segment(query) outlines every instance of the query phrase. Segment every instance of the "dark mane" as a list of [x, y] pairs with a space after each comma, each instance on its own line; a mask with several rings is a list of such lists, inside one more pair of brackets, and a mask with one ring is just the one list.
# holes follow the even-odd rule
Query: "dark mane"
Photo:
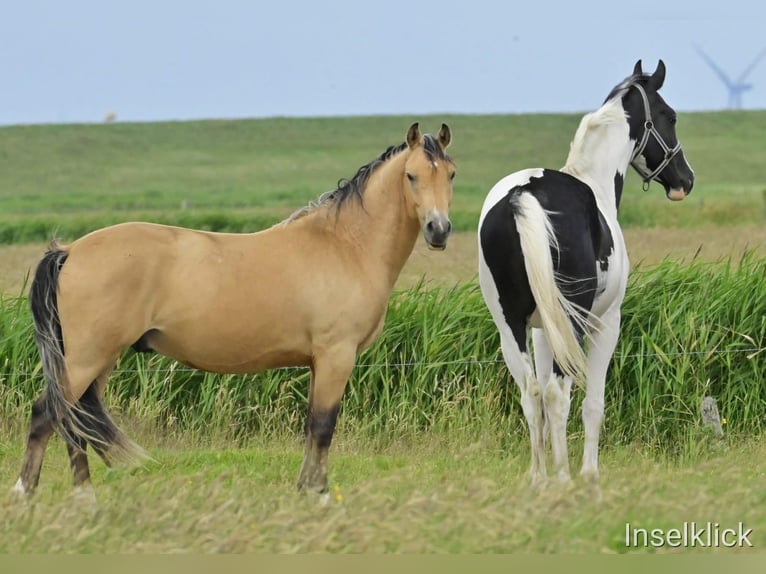
[[[284, 223], [289, 223], [313, 211], [323, 205], [331, 203], [339, 210], [353, 198], [363, 203], [363, 192], [367, 182], [376, 168], [380, 165], [407, 148], [407, 142], [402, 142], [401, 144], [389, 146], [381, 155], [370, 162], [360, 167], [352, 178], [339, 180], [336, 189], [324, 193], [316, 200], [292, 214]], [[433, 161], [437, 159], [451, 161], [434, 136], [426, 133], [423, 137], [423, 148], [429, 160]]]
[[627, 77], [610, 91], [609, 95], [605, 98], [604, 103], [605, 103], [620, 95], [632, 85], [640, 83], [645, 83], [650, 76], [648, 75], [633, 74]]

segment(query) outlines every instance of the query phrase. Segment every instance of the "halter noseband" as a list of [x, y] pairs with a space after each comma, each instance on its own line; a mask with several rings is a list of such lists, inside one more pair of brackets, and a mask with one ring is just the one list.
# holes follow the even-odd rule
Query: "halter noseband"
[[[655, 179], [658, 175], [681, 149], [681, 145], [679, 141], [674, 148], [670, 148], [656, 129], [651, 118], [651, 113], [647, 96], [642, 86], [636, 83], [631, 86], [636, 88], [640, 94], [642, 98], [645, 113], [644, 132], [638, 144], [635, 148], [631, 156], [630, 163], [635, 170], [640, 174], [643, 179], [643, 191], [648, 190], [651, 181]], [[665, 153], [665, 157], [658, 167], [650, 172], [639, 166], [635, 161], [638, 156], [642, 154], [648, 142], [652, 134]]]

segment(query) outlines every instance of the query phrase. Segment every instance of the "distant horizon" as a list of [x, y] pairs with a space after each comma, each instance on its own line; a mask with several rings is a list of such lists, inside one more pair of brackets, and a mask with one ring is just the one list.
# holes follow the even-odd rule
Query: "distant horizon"
[[[364, 113], [343, 115], [317, 115], [267, 116], [250, 116], [176, 118], [141, 120], [122, 120], [118, 117], [110, 121], [92, 121], [50, 122], [35, 122], [11, 124], [0, 124], [0, 129], [4, 128], [21, 127], [114, 125], [119, 124], [126, 125], [172, 123], [182, 123], [205, 122], [287, 120], [321, 120], [369, 118], [384, 117], [406, 117], [410, 118], [425, 117], [437, 117], [476, 116], [489, 117], [493, 116], [552, 115], [560, 115], [575, 116], [584, 115], [594, 110], [572, 111], [508, 112], [487, 113], [435, 112], [413, 113], [388, 113], [368, 114]], [[737, 113], [761, 113], [766, 112], [766, 108], [744, 108], [740, 109], [676, 110], [682, 114]]]

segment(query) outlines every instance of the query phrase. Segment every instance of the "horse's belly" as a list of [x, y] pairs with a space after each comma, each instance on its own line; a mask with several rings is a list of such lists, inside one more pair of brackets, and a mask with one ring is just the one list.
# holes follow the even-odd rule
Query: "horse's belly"
[[622, 266], [618, 264], [612, 264], [605, 273], [599, 270], [597, 280], [597, 289], [591, 312], [597, 316], [601, 316], [616, 302], [620, 303], [624, 295], [627, 276]]
[[276, 339], [268, 342], [245, 338], [231, 338], [224, 336], [187, 335], [166, 333], [159, 331], [147, 340], [149, 347], [157, 353], [167, 356], [192, 367], [211, 372], [230, 374], [256, 373], [271, 368], [309, 365], [311, 360], [310, 351], [301, 344], [299, 340], [292, 342]]
[[278, 352], [274, 353], [270, 353], [238, 363], [233, 361], [229, 362], [212, 361], [208, 362], [200, 361], [198, 356], [194, 359], [186, 360], [181, 358], [175, 359], [180, 362], [194, 368], [216, 373], [225, 374], [248, 374], [257, 373], [268, 369], [284, 367], [302, 367], [310, 365], [310, 357], [298, 353], [290, 352]]

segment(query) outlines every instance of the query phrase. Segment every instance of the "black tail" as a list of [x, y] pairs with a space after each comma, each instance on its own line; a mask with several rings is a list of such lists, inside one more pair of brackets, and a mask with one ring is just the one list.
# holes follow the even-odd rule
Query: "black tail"
[[109, 465], [112, 459], [134, 459], [143, 455], [142, 450], [126, 438], [107, 413], [97, 393], [95, 384], [91, 384], [79, 400], [72, 402], [67, 398], [68, 381], [66, 376], [62, 330], [58, 310], [58, 290], [59, 274], [68, 256], [68, 251], [54, 243], [46, 253], [38, 266], [30, 288], [29, 300], [35, 327], [35, 337], [41, 358], [43, 371], [46, 381], [46, 390], [44, 394], [44, 408], [56, 431], [67, 443], [74, 445], [83, 444], [82, 439], [88, 442]]

